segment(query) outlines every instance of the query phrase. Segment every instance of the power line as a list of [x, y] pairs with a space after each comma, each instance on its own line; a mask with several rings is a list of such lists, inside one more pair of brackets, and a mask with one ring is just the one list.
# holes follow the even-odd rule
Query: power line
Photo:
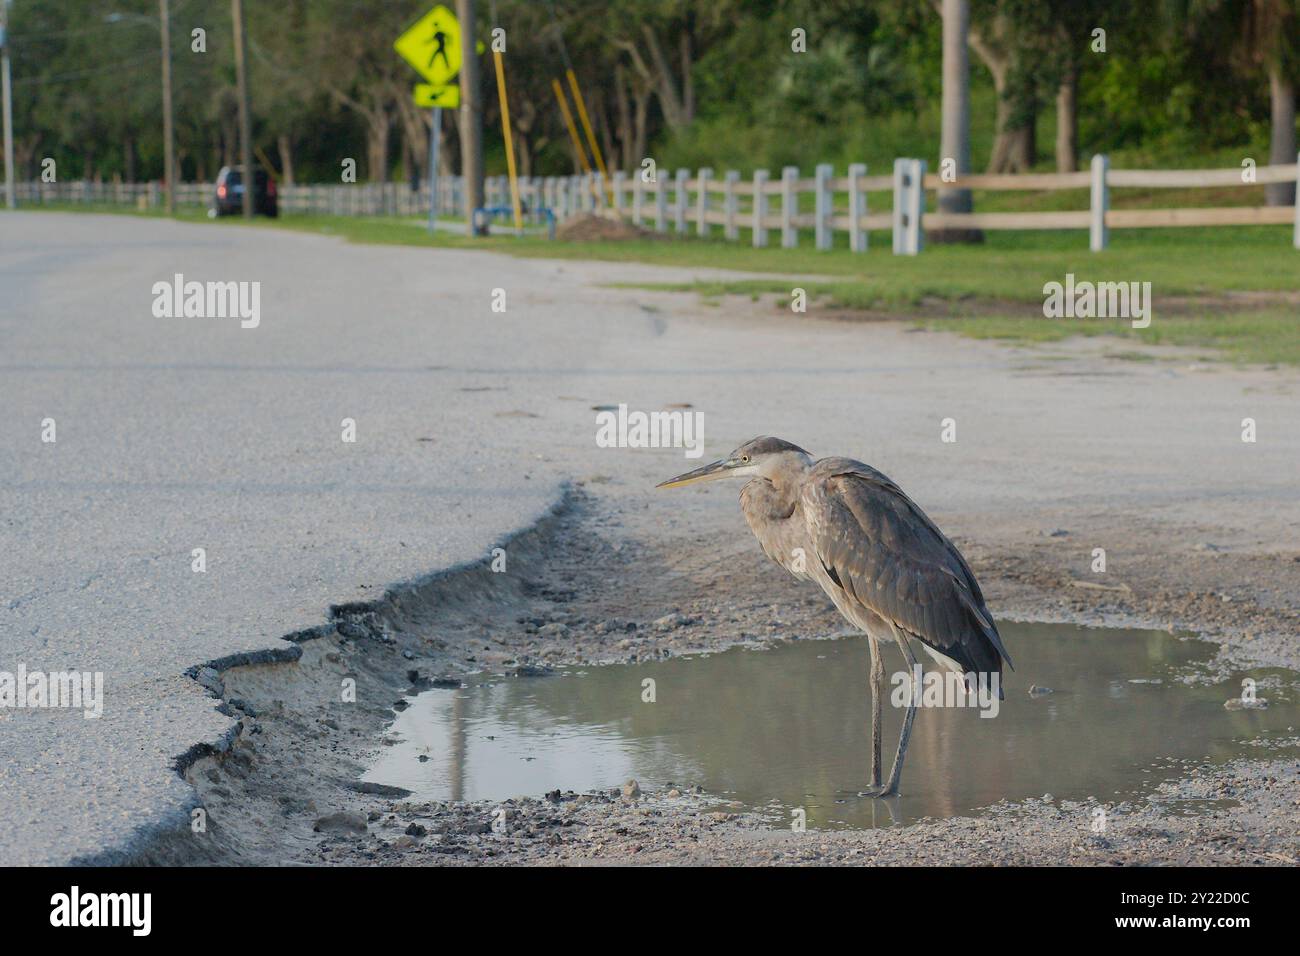
[[10, 34], [10, 39], [15, 41], [22, 40], [39, 40], [88, 35], [102, 32], [106, 27], [127, 26], [133, 27], [152, 26], [156, 29], [157, 25], [146, 21], [132, 18], [115, 21], [106, 21], [102, 24], [94, 27], [84, 27], [72, 29], [49, 31], [27, 32]]
[[20, 78], [14, 81], [14, 85], [36, 85], [41, 86], [50, 85], [107, 73], [122, 72], [128, 68], [138, 69], [143, 67], [156, 65], [156, 54], [152, 53], [147, 56], [142, 56], [128, 60], [121, 61], [101, 67], [91, 68], [45, 77], [32, 77]]
[[[146, 14], [132, 14], [115, 20], [104, 19], [95, 26], [86, 26], [68, 29], [14, 33], [9, 33], [9, 40], [39, 40], [89, 35], [102, 32], [106, 27], [149, 27], [157, 31], [159, 24], [157, 18]], [[172, 8], [171, 13], [173, 20], [198, 0], [178, 0]]]
[[[145, 51], [134, 57], [101, 66], [92, 67], [46, 76], [29, 76], [13, 80], [13, 86], [52, 86], [100, 75], [115, 73], [127, 75], [142, 69], [156, 67], [158, 55], [156, 51]], [[149, 26], [156, 30], [160, 28], [160, 22], [142, 16], [126, 21], [110, 21], [105, 25], [114, 26], [124, 22], [133, 25]], [[197, 0], [174, 0], [172, 10], [173, 16], [191, 6]], [[99, 32], [97, 28], [83, 28], [79, 30], [59, 31], [65, 35]], [[23, 34], [29, 38], [37, 34]]]

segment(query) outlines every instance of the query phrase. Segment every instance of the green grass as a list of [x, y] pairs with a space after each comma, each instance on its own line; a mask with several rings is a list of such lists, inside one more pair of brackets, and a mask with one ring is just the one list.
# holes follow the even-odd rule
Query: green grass
[[[1290, 291], [1300, 282], [1300, 254], [1293, 248], [1288, 226], [1226, 228], [1112, 231], [1110, 249], [1090, 254], [1082, 232], [989, 233], [983, 245], [930, 245], [917, 257], [891, 256], [888, 235], [872, 236], [872, 250], [862, 255], [843, 250], [756, 250], [731, 246], [715, 255], [719, 243], [686, 242], [643, 253], [637, 248], [605, 247], [595, 257], [635, 258], [671, 264], [744, 269], [748, 271], [812, 276], [816, 280], [804, 286], [838, 307], [859, 308], [913, 304], [932, 297], [956, 301], [968, 298], [1021, 302], [1042, 301], [1044, 284], [1073, 273], [1078, 280], [1151, 281], [1154, 296], [1191, 296], [1250, 290]], [[789, 281], [738, 279], [658, 286], [681, 291], [694, 290], [710, 295], [789, 291]]]
[[[1246, 290], [1291, 291], [1300, 283], [1300, 254], [1293, 248], [1289, 226], [1275, 226], [1111, 231], [1111, 247], [1098, 255], [1088, 252], [1086, 232], [989, 232], [981, 245], [929, 245], [919, 257], [893, 257], [888, 233], [872, 233], [867, 254], [850, 253], [845, 235], [836, 233], [836, 247], [826, 252], [813, 249], [810, 235], [801, 236], [799, 249], [752, 248], [743, 229], [740, 242], [682, 237], [614, 242], [553, 242], [544, 238], [501, 235], [477, 239], [440, 231], [431, 237], [418, 219], [286, 215], [277, 220], [254, 219], [253, 228], [289, 229], [338, 236], [352, 242], [444, 248], [485, 249], [525, 257], [641, 262], [676, 267], [733, 270], [770, 275], [824, 278], [806, 287], [846, 308], [914, 303], [928, 297], [956, 300], [973, 297], [1009, 301], [1041, 301], [1043, 284], [1073, 272], [1077, 278], [1152, 282], [1155, 296], [1207, 294]], [[787, 281], [741, 279], [659, 287], [717, 295], [790, 290]], [[119, 212], [123, 209], [69, 204], [46, 209], [77, 212]], [[210, 221], [217, 228], [247, 228], [239, 218]], [[182, 210], [177, 219], [208, 222], [201, 210]], [[127, 215], [158, 215], [128, 211]]]
[[[441, 231], [430, 237], [420, 220], [295, 215], [273, 220], [257, 219], [251, 228], [296, 230], [338, 236], [351, 242], [424, 247], [487, 250], [525, 257], [640, 262], [674, 267], [734, 270], [784, 278], [705, 280], [683, 283], [639, 284], [635, 287], [699, 293], [710, 305], [728, 295], [788, 297], [794, 284], [802, 285], [819, 305], [845, 310], [890, 310], [905, 319], [923, 307], [927, 313], [949, 310], [953, 318], [926, 319], [927, 325], [977, 337], [1047, 343], [1072, 335], [1113, 335], [1146, 343], [1204, 347], [1233, 361], [1300, 364], [1300, 320], [1274, 305], [1248, 312], [1211, 303], [1204, 312], [1183, 308], [1177, 316], [1161, 315], [1162, 298], [1212, 296], [1235, 291], [1293, 292], [1300, 281], [1300, 253], [1293, 248], [1289, 226], [1112, 231], [1110, 248], [1098, 255], [1088, 252], [1086, 232], [992, 232], [981, 245], [931, 245], [918, 257], [893, 257], [888, 234], [871, 234], [871, 249], [863, 255], [849, 252], [844, 235], [837, 235], [837, 247], [825, 252], [813, 250], [810, 236], [802, 236], [800, 249], [752, 249], [744, 232], [740, 242], [679, 237], [618, 242], [553, 242], [544, 238], [501, 235], [478, 239]], [[1062, 281], [1068, 272], [1078, 279], [1151, 282], [1155, 319], [1146, 331], [1100, 320], [1048, 320], [1032, 313], [1017, 317], [1027, 304], [1042, 302], [1045, 282]], [[124, 213], [121, 208], [69, 205], [57, 207], [67, 211]], [[176, 217], [182, 221], [209, 222], [201, 210], [184, 210]], [[236, 218], [212, 221], [213, 228], [250, 228]]]
[[[1154, 296], [1210, 294], [1244, 290], [1291, 291], [1300, 283], [1300, 254], [1293, 248], [1289, 226], [1266, 226], [1112, 231], [1110, 249], [1090, 254], [1085, 231], [990, 232], [980, 245], [930, 245], [917, 257], [893, 257], [888, 233], [873, 233], [868, 253], [850, 253], [845, 234], [836, 234], [837, 246], [828, 252], [812, 249], [811, 236], [801, 236], [799, 249], [753, 249], [744, 230], [739, 242], [681, 237], [613, 242], [553, 242], [542, 237], [497, 236], [473, 238], [440, 231], [431, 237], [418, 219], [286, 215], [277, 220], [255, 219], [252, 227], [309, 231], [363, 243], [491, 250], [526, 257], [641, 262], [676, 267], [732, 270], [771, 275], [824, 278], [805, 287], [847, 309], [914, 303], [929, 297], [956, 300], [975, 298], [1020, 302], [1041, 301], [1043, 285], [1073, 272], [1077, 278], [1152, 282]], [[789, 291], [788, 281], [741, 279], [655, 286], [680, 291], [697, 290], [709, 295]], [[72, 205], [44, 208], [78, 212], [123, 211], [119, 208]], [[183, 221], [208, 221], [200, 210], [184, 210], [176, 217]], [[236, 217], [212, 221], [216, 228], [247, 227]]]
[[[983, 317], [930, 320], [920, 324], [929, 329], [955, 332], [975, 338], [1011, 341], [1019, 343], [1049, 343], [1075, 336], [1112, 336], [1146, 345], [1169, 345], [1213, 350], [1207, 358], [1218, 358], [1240, 363], [1300, 365], [1300, 323], [1294, 314], [1280, 310], [1262, 310], [1246, 312], [1218, 312], [1161, 318], [1157, 313], [1148, 329], [1135, 329], [1125, 321]], [[1142, 361], [1153, 360], [1150, 353], [1118, 350], [1109, 354], [1114, 358]]]

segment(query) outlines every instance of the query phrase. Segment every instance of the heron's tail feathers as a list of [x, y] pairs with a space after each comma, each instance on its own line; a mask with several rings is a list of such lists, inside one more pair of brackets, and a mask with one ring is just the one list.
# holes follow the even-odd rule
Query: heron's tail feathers
[[1014, 665], [1001, 639], [996, 627], [988, 611], [968, 593], [963, 591], [961, 596], [969, 617], [978, 631], [996, 653], [1000, 669], [1000, 662], [1005, 661], [1014, 671]]

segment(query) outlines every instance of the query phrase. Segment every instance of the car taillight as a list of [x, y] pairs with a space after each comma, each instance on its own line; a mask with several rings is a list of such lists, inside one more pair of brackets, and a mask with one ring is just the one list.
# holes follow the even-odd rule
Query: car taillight
[[268, 195], [274, 197], [276, 194], [276, 184], [274, 180], [268, 180], [267, 189]]
[[227, 192], [227, 188], [224, 184], [219, 186], [218, 185], [217, 194], [219, 198], [225, 198]]

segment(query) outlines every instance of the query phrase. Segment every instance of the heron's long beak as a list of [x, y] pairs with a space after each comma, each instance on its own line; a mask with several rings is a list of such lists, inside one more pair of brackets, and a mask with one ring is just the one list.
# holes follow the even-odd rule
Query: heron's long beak
[[720, 478], [727, 477], [728, 473], [736, 465], [732, 460], [720, 459], [694, 470], [675, 477], [658, 484], [656, 488], [668, 488], [679, 487], [699, 482], [715, 480]]

